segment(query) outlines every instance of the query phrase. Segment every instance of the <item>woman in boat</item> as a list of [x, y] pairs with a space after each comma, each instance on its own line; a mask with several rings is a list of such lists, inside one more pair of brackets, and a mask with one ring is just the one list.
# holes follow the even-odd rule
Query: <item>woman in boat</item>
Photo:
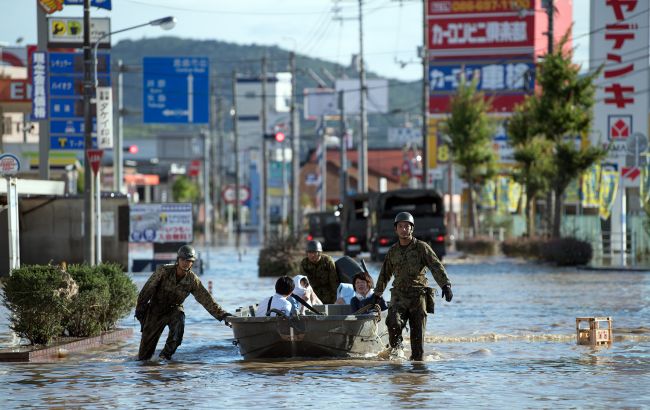
[[282, 276], [276, 281], [275, 288], [276, 293], [272, 297], [266, 298], [260, 302], [255, 313], [256, 316], [277, 316], [276, 311], [280, 312], [286, 316], [296, 315], [297, 311], [295, 305], [288, 299], [294, 290], [295, 287], [294, 282], [289, 276]]
[[375, 297], [373, 288], [374, 284], [372, 277], [366, 272], [360, 272], [355, 274], [352, 280], [355, 293], [350, 302], [352, 312], [355, 312], [368, 305], [372, 305], [376, 304], [379, 305], [382, 311], [387, 309], [387, 305], [385, 301], [382, 297]]
[[[322, 302], [315, 293], [309, 282], [307, 277], [303, 275], [296, 275], [293, 279], [295, 287], [292, 294], [301, 298], [311, 306], [318, 305], [322, 305]], [[301, 304], [299, 310], [300, 314], [305, 314], [306, 307]]]

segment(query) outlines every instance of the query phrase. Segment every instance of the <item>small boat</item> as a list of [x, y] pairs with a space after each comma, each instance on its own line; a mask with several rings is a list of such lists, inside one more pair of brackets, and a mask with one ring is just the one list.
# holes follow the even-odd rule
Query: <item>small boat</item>
[[377, 354], [388, 345], [388, 334], [385, 325], [385, 313], [374, 310], [359, 314], [352, 314], [350, 305], [322, 305], [313, 307], [324, 315], [310, 314], [292, 317], [277, 316], [271, 317], [258, 317], [250, 316], [251, 307], [247, 310], [240, 309], [235, 316], [229, 318], [234, 334], [234, 343], [239, 347], [241, 355], [247, 360], [262, 358], [323, 357], [360, 357], [372, 354]]
[[[388, 344], [388, 333], [385, 324], [386, 311], [381, 312], [378, 306], [367, 306], [368, 310], [360, 312], [352, 312], [350, 305], [329, 304], [313, 306], [317, 313], [307, 311], [305, 315], [287, 317], [283, 315], [254, 317], [255, 306], [251, 306], [247, 309], [238, 309], [235, 316], [229, 317], [235, 339], [233, 343], [239, 346], [241, 355], [247, 360], [261, 358], [320, 357], [359, 357], [378, 353], [385, 349]], [[352, 257], [344, 256], [335, 262], [340, 282], [349, 284], [355, 273], [366, 269], [364, 262], [361, 267]]]

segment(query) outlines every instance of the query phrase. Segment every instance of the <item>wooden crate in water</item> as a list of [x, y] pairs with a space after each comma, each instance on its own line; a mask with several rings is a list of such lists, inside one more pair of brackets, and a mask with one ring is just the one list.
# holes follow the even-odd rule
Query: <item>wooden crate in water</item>
[[[577, 344], [582, 345], [598, 345], [611, 344], [613, 339], [612, 332], [612, 321], [611, 317], [578, 317], [576, 320]], [[583, 325], [588, 323], [588, 329]]]

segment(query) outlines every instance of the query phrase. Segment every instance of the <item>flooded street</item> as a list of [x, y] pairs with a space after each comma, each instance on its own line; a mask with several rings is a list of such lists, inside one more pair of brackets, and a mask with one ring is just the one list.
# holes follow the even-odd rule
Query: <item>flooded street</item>
[[[453, 259], [446, 261], [455, 296], [451, 304], [436, 298], [436, 314], [428, 319], [424, 363], [366, 358], [339, 360], [243, 361], [233, 341], [231, 329], [216, 321], [190, 296], [185, 304], [187, 316], [185, 338], [171, 362], [164, 364], [135, 361], [140, 336], [139, 326], [131, 314], [121, 325], [135, 328], [133, 336], [104, 350], [75, 353], [57, 362], [29, 364], [0, 363], [0, 405], [3, 409], [38, 406], [61, 407], [169, 408], [173, 407], [232, 408], [348, 408], [358, 406], [409, 408], [482, 407], [582, 408], [587, 407], [650, 408], [650, 297], [650, 275], [646, 272], [604, 272], [550, 267], [501, 258]], [[216, 300], [229, 311], [256, 303], [273, 293], [274, 278], [257, 278], [257, 250], [249, 247], [240, 262], [233, 247], [212, 250], [208, 271], [200, 278], [205, 285], [212, 280]], [[609, 349], [575, 345], [575, 318], [582, 316], [612, 316], [615, 342]], [[0, 307], [0, 348], [11, 343], [5, 309]], [[374, 279], [378, 277], [379, 264], [368, 264]], [[134, 275], [139, 288], [149, 275]], [[155, 356], [164, 345], [165, 331]]]

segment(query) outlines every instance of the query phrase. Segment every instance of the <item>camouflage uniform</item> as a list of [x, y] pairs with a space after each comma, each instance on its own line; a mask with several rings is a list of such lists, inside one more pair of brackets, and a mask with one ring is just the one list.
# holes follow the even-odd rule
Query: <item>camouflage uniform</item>
[[147, 360], [152, 356], [165, 326], [169, 326], [169, 333], [161, 356], [170, 358], [182, 342], [184, 330], [185, 318], [183, 303], [190, 293], [194, 295], [195, 299], [214, 317], [219, 320], [223, 320], [226, 311], [217, 304], [193, 271], [188, 272], [181, 280], [177, 281], [175, 264], [161, 265], [148, 280], [140, 292], [137, 301], [136, 310], [147, 310], [146, 317], [143, 324], [141, 341], [138, 356], [140, 360]]
[[427, 318], [425, 293], [429, 283], [425, 274], [428, 267], [439, 286], [451, 285], [445, 269], [429, 245], [425, 242], [412, 237], [411, 244], [402, 247], [398, 242], [390, 248], [383, 263], [375, 289], [375, 293], [382, 294], [394, 273], [395, 277], [391, 291], [391, 300], [386, 322], [389, 332], [389, 338], [390, 346], [394, 348], [400, 346], [402, 342], [402, 332], [408, 321], [410, 325], [412, 360], [422, 360], [423, 354], [423, 339]]
[[321, 254], [319, 261], [313, 264], [306, 256], [301, 262], [301, 273], [307, 277], [316, 294], [324, 304], [333, 304], [336, 302], [337, 290], [339, 283], [338, 274], [333, 260], [329, 255]]

